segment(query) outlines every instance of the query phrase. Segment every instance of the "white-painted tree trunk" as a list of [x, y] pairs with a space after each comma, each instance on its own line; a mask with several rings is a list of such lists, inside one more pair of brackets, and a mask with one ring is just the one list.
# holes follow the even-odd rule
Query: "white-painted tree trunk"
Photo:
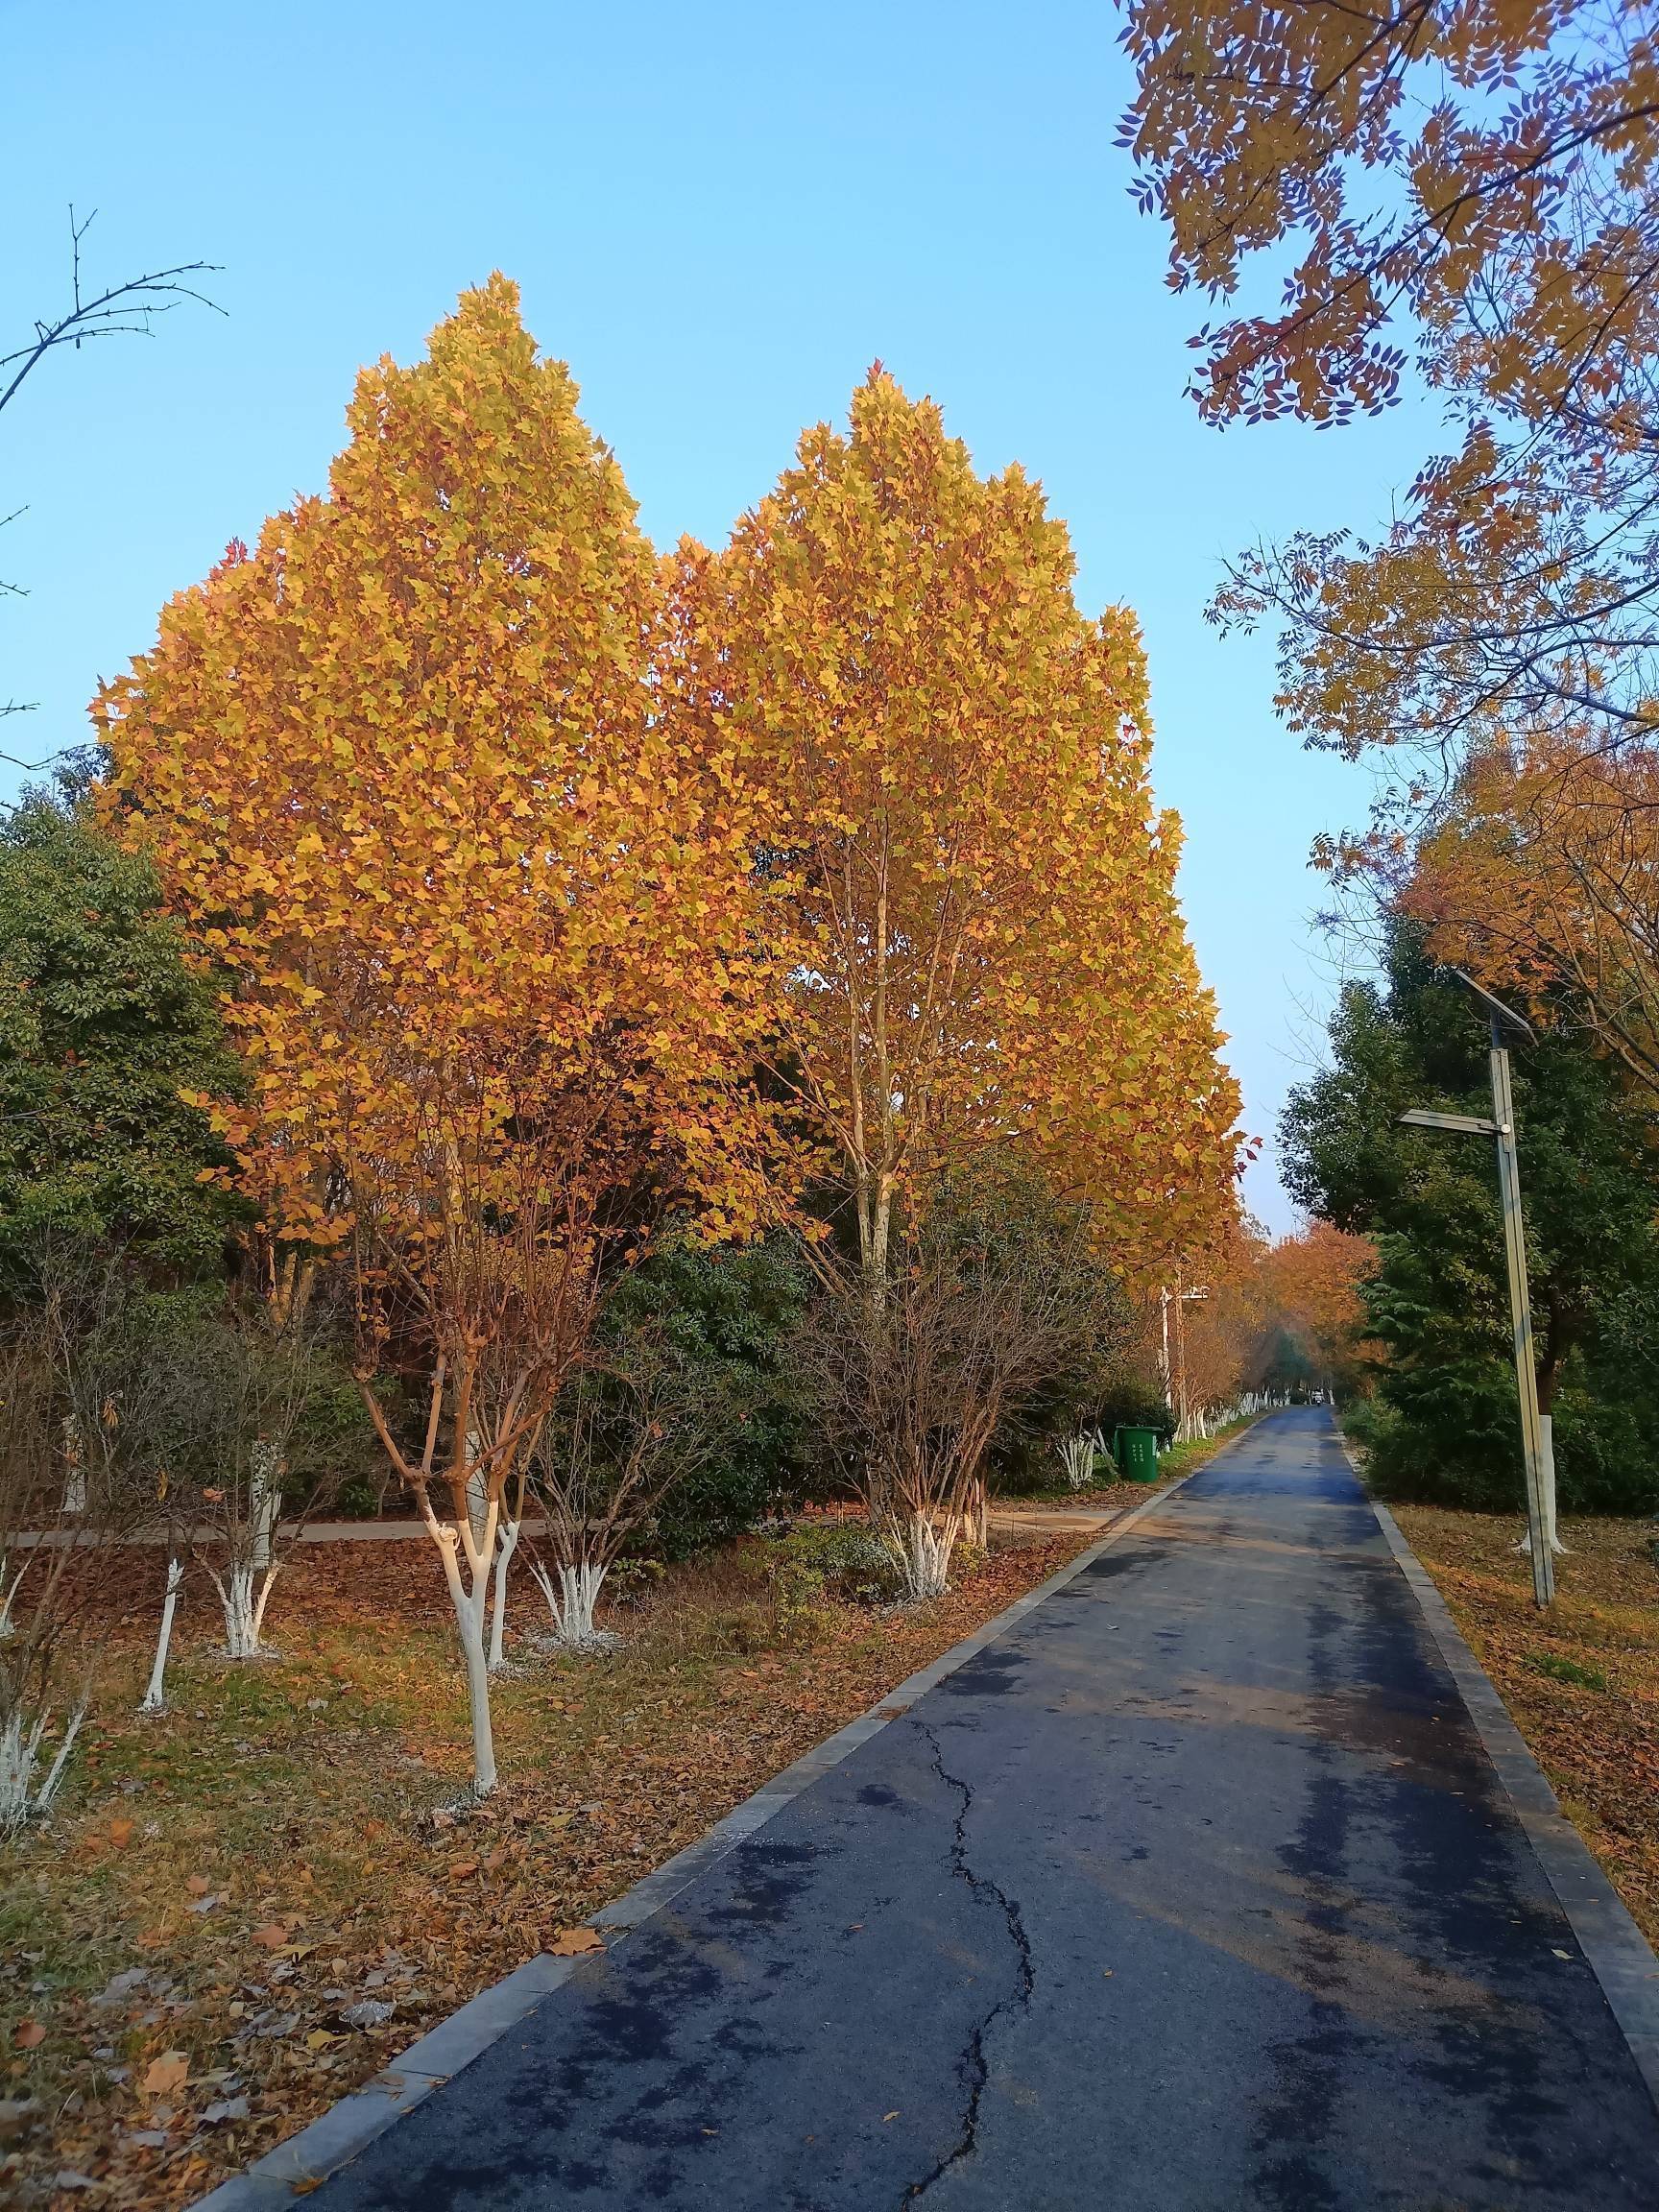
[[80, 1516], [85, 1512], [87, 1504], [87, 1476], [79, 1420], [73, 1413], [65, 1417], [62, 1425], [65, 1472], [62, 1512], [65, 1516]]
[[[1568, 1549], [1559, 1538], [1556, 1520], [1556, 1482], [1552, 1437], [1552, 1415], [1539, 1415], [1541, 1464], [1545, 1531], [1549, 1550], [1553, 1555], [1568, 1555]], [[1530, 1556], [1530, 1530], [1529, 1527], [1517, 1549], [1525, 1555]]]
[[235, 1661], [251, 1660], [271, 1655], [261, 1641], [262, 1624], [272, 1588], [278, 1570], [274, 1562], [257, 1574], [252, 1563], [232, 1561], [223, 1578], [212, 1568], [208, 1570], [219, 1597], [225, 1622], [227, 1655]]
[[547, 1603], [556, 1642], [571, 1650], [609, 1647], [618, 1641], [614, 1636], [597, 1629], [594, 1619], [597, 1600], [608, 1571], [607, 1565], [584, 1561], [559, 1564], [556, 1569], [557, 1588], [553, 1575], [538, 1561], [530, 1569]]
[[1093, 1476], [1095, 1454], [1104, 1450], [1104, 1442], [1098, 1431], [1082, 1431], [1075, 1435], [1058, 1442], [1055, 1447], [1066, 1472], [1069, 1487], [1074, 1491], [1087, 1487]]
[[9, 1562], [4, 1556], [0, 1556], [0, 1640], [9, 1637], [14, 1632], [13, 1606], [17, 1592], [32, 1561], [28, 1555], [8, 1584], [7, 1577]]
[[42, 1713], [26, 1730], [22, 1712], [13, 1712], [0, 1731], [0, 1835], [14, 1836], [30, 1821], [44, 1816], [56, 1795], [85, 1713], [84, 1701], [72, 1716], [50, 1767], [38, 1783], [36, 1778], [46, 1718]]
[[[490, 1695], [490, 1674], [486, 1640], [486, 1620], [499, 1510], [499, 1501], [484, 1499], [483, 1527], [475, 1532], [470, 1513], [462, 1525], [440, 1524], [423, 1499], [425, 1527], [438, 1547], [455, 1616], [467, 1677], [474, 1758], [472, 1794], [481, 1800], [492, 1793], [497, 1781]], [[473, 1502], [469, 1486], [469, 1506]]]
[[509, 1520], [502, 1526], [494, 1562], [491, 1626], [488, 1664], [493, 1672], [505, 1667], [504, 1635], [508, 1575], [510, 1563], [518, 1540], [520, 1526], [518, 1520]]
[[492, 1519], [489, 1478], [481, 1463], [485, 1449], [484, 1441], [478, 1431], [470, 1430], [468, 1436], [468, 1450], [471, 1468], [467, 1486], [467, 1501], [469, 1520], [474, 1546], [482, 1551], [484, 1536]]
[[141, 1712], [159, 1713], [165, 1708], [164, 1684], [165, 1671], [178, 1598], [183, 1577], [183, 1561], [173, 1555], [168, 1562], [164, 1599], [156, 1651], [146, 1692], [139, 1708]]
[[[208, 1571], [219, 1597], [225, 1622], [227, 1653], [232, 1660], [252, 1660], [272, 1655], [262, 1641], [262, 1626], [271, 1593], [280, 1567], [274, 1549], [280, 1503], [280, 1457], [276, 1445], [259, 1437], [251, 1450], [245, 1528], [232, 1530], [232, 1554], [223, 1579], [210, 1565]], [[241, 1541], [248, 1543], [245, 1555], [237, 1556]]]
[[949, 1568], [961, 1528], [961, 1516], [951, 1513], [939, 1527], [926, 1514], [913, 1514], [903, 1534], [891, 1533], [888, 1539], [903, 1574], [908, 1594], [917, 1600], [940, 1597], [949, 1589]]
[[250, 1517], [252, 1538], [251, 1564], [255, 1575], [263, 1575], [272, 1568], [276, 1523], [280, 1502], [280, 1462], [276, 1446], [262, 1437], [252, 1446], [250, 1473]]

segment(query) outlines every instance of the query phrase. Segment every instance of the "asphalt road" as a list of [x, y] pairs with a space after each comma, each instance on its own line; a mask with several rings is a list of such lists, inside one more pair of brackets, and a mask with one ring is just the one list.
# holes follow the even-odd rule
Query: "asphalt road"
[[1654, 2212], [1659, 2203], [1659, 2117], [1322, 1413], [1278, 1414], [620, 1943], [315, 2194], [321, 2210], [700, 2207], [725, 2212], [1093, 2212], [1248, 2207], [1311, 2212], [1365, 2207]]

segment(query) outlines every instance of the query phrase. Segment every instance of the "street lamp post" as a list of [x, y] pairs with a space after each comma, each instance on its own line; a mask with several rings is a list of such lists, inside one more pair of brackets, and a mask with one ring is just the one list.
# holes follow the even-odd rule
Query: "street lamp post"
[[1494, 1137], [1496, 1143], [1524, 1453], [1529, 1549], [1535, 1603], [1547, 1608], [1554, 1596], [1553, 1516], [1547, 1491], [1550, 1475], [1538, 1405], [1509, 1061], [1503, 1038], [1507, 1027], [1532, 1043], [1535, 1036], [1527, 1021], [1460, 972], [1451, 972], [1472, 993], [1488, 1017], [1490, 1041], [1489, 1058], [1493, 1111], [1491, 1118], [1411, 1109], [1400, 1117], [1402, 1123], [1461, 1134]]

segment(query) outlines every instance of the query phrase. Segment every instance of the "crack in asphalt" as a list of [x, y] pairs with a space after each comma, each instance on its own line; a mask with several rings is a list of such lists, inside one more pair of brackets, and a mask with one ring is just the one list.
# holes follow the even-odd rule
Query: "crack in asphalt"
[[975, 1873], [969, 1863], [965, 1824], [975, 1798], [973, 1786], [946, 1769], [937, 1732], [927, 1722], [916, 1722], [931, 1748], [933, 1767], [942, 1783], [958, 1792], [961, 1800], [954, 1818], [950, 1851], [951, 1870], [975, 1895], [994, 1900], [1003, 1915], [1019, 1958], [1018, 1988], [1001, 1998], [974, 2028], [957, 2067], [958, 2078], [968, 2094], [958, 2141], [929, 2174], [909, 2185], [901, 2200], [902, 2207], [917, 2203], [950, 2170], [976, 2152], [981, 2099], [989, 2077], [984, 2039], [998, 2018], [1013, 2008], [1027, 2010], [1035, 1984], [1033, 1956], [1019, 1906], [989, 1877]]

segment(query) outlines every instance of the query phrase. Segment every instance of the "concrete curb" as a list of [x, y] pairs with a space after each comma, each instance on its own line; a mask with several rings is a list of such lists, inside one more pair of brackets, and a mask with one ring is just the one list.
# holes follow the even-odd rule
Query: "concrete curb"
[[[1457, 1627], [1440, 1593], [1384, 1503], [1366, 1494], [1396, 1562], [1417, 1600], [1431, 1635], [1455, 1683], [1477, 1733], [1603, 1994], [1655, 2104], [1659, 2108], [1659, 1960], [1597, 1861], [1561, 1810], [1550, 1785], [1500, 1696]], [[1343, 1452], [1362, 1481], [1361, 1469], [1343, 1437]]]
[[[513, 2029], [541, 1999], [569, 1980], [584, 1960], [541, 1954], [473, 1998], [412, 2045], [394, 2064], [248, 2168], [197, 2200], [191, 2212], [263, 2212], [307, 2194]], [[809, 1750], [709, 1831], [592, 1916], [587, 1924], [615, 1940], [641, 1924], [942, 1681], [1085, 1571], [1104, 1551], [1203, 1471], [1200, 1467], [1157, 1489], [1143, 1503], [1122, 1509], [1102, 1535], [1057, 1573], [890, 1692], [879, 1703]], [[1224, 1441], [1204, 1467], [1251, 1433], [1248, 1429]]]

